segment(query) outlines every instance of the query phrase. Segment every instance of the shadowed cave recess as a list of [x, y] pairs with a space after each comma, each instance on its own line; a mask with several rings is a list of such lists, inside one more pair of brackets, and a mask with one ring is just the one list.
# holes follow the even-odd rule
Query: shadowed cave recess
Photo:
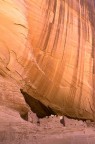
[[[33, 113], [35, 113], [38, 118], [43, 118], [47, 116], [53, 115], [57, 115], [56, 114], [50, 107], [47, 107], [38, 100], [29, 95], [21, 89], [22, 90], [20, 90], [23, 95], [24, 98], [26, 102], [30, 108]], [[27, 114], [23, 115], [20, 116], [25, 120], [28, 120]]]
[[[25, 92], [21, 89], [20, 90], [21, 92], [25, 100], [25, 101], [30, 108], [31, 112], [35, 114], [36, 114], [37, 117], [42, 119], [48, 116], [54, 115], [58, 116], [59, 114], [54, 111], [53, 109], [48, 106], [49, 107], [46, 106], [38, 100], [36, 99], [32, 96], [31, 96]], [[22, 118], [27, 121], [28, 121], [28, 113], [27, 113], [23, 115], [20, 115], [21, 117]], [[82, 120], [84, 122], [88, 119], [86, 119], [82, 118], [84, 119], [80, 118], [82, 119], [75, 117], [73, 117], [74, 120]], [[68, 116], [69, 115], [63, 115], [63, 118], [65, 116], [69, 119], [72, 119], [72, 117]], [[92, 122], [93, 122], [93, 120], [89, 120]]]

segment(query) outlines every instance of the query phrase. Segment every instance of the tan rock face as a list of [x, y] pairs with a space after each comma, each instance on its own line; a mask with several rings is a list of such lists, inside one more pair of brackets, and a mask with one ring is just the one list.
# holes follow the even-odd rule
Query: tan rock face
[[3, 1], [0, 1], [0, 73], [3, 77], [7, 78], [15, 79], [17, 83], [21, 89], [42, 102], [47, 106], [51, 107], [57, 113], [66, 115], [72, 117], [82, 119], [94, 119], [94, 100], [95, 94], [94, 90], [95, 84], [94, 80], [95, 68], [95, 58], [94, 41], [95, 23], [94, 25], [95, 18], [94, 14], [95, 4], [94, 0], [91, 1], [87, 0], [74, 0], [70, 1], [58, 0], [19, 0], [21, 1], [13, 0], [7, 0]]

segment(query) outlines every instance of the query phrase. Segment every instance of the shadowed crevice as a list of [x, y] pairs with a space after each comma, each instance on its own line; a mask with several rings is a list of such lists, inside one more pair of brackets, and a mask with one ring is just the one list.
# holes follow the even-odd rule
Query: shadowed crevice
[[[43, 118], [47, 116], [50, 116], [51, 114], [55, 115], [56, 113], [49, 107], [47, 107], [38, 100], [29, 95], [21, 89], [21, 93], [22, 93], [26, 102], [29, 106], [30, 107], [32, 112], [35, 113], [36, 113], [37, 117], [39, 118]], [[26, 115], [24, 116], [22, 117], [27, 120], [27, 115]]]

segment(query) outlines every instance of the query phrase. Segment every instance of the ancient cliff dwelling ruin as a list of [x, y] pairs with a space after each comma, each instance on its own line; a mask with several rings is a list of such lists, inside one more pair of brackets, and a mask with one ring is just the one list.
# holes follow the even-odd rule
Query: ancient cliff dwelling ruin
[[49, 144], [47, 143], [56, 144], [95, 144], [95, 0], [0, 0], [0, 144]]

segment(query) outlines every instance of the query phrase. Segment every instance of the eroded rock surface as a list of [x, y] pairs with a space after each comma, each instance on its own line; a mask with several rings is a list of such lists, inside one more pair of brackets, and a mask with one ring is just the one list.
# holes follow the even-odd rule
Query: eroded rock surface
[[[0, 3], [0, 75], [5, 79], [13, 80], [11, 85], [14, 85], [14, 79], [19, 87], [19, 91], [21, 89], [31, 96], [41, 101], [44, 105], [53, 109], [56, 113], [74, 118], [95, 120], [94, 115], [95, 111], [94, 107], [95, 103], [95, 94], [94, 90], [95, 86], [95, 49], [94, 51], [95, 43], [94, 39], [95, 27], [95, 4], [94, 0], [89, 1], [89, 0], [50, 0], [19, 0], [1, 0]], [[7, 100], [10, 96], [5, 95], [0, 97], [1, 103], [3, 98]], [[11, 97], [8, 101], [8, 105], [12, 104], [11, 103]], [[17, 102], [19, 106], [19, 97], [17, 101], [17, 98], [14, 103]], [[0, 84], [0, 89], [2, 88], [2, 84]], [[7, 95], [11, 95], [9, 91]], [[15, 94], [13, 98], [16, 98]]]
[[[19, 113], [22, 117], [26, 115], [30, 109], [26, 102], [25, 101], [24, 97], [23, 96], [20, 92], [19, 86], [18, 86], [16, 82], [11, 80], [11, 82], [9, 79], [0, 77], [0, 106], [2, 106], [6, 107], [6, 111], [8, 107], [9, 108], [18, 112], [19, 112]], [[3, 108], [2, 109], [3, 111]], [[1, 116], [2, 118], [2, 115]]]

